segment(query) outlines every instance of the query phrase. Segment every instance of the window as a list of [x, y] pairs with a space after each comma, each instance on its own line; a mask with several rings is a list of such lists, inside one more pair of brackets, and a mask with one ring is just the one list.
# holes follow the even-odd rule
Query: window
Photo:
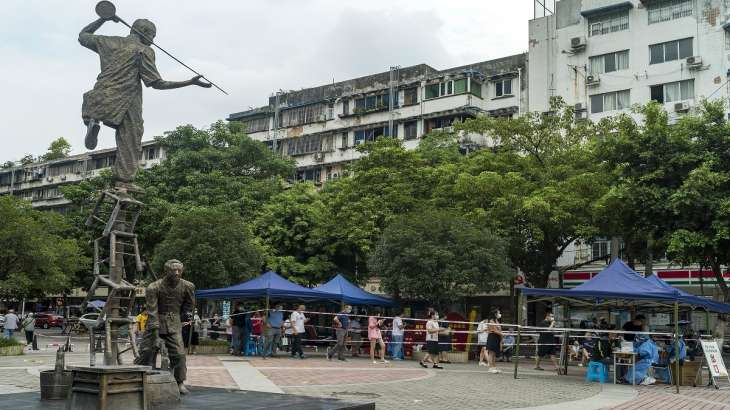
[[315, 168], [313, 169], [301, 170], [297, 172], [297, 176], [296, 179], [299, 181], [311, 181], [317, 183], [321, 182], [321, 168]]
[[67, 163], [63, 164], [49, 167], [49, 171], [48, 172], [51, 177], [74, 173], [74, 163]]
[[656, 64], [686, 58], [693, 55], [693, 49], [692, 38], [687, 38], [685, 39], [650, 45], [650, 64]]
[[407, 140], [412, 140], [417, 138], [417, 121], [410, 121], [412, 122], [408, 122], [404, 123], [404, 139]]
[[243, 126], [243, 132], [248, 133], [258, 132], [267, 130], [269, 126], [269, 117], [263, 117], [261, 118], [257, 118], [242, 122]]
[[597, 259], [607, 257], [610, 255], [610, 250], [609, 241], [597, 241], [592, 243], [592, 259]]
[[345, 116], [349, 115], [349, 100], [344, 100], [343, 103], [343, 115]]
[[694, 99], [694, 79], [681, 81], [651, 86], [651, 99], [662, 103], [666, 103], [691, 99]]
[[362, 143], [373, 141], [380, 137], [389, 135], [388, 126], [383, 126], [385, 127], [380, 127], [362, 130], [355, 131], [354, 136], [354, 144], [357, 145], [364, 144]]
[[424, 133], [428, 133], [434, 130], [440, 130], [447, 127], [451, 127], [455, 121], [460, 121], [463, 119], [459, 116], [452, 116], [448, 117], [433, 118], [425, 121], [424, 126], [425, 128]]
[[426, 85], [424, 99], [429, 99], [458, 94], [462, 94], [466, 93], [467, 81], [466, 77], [461, 79], [444, 81], [439, 83], [435, 83]]
[[[359, 113], [383, 109], [389, 107], [389, 94], [379, 94], [377, 95], [372, 95], [361, 98], [355, 99], [355, 113]], [[397, 107], [397, 101], [395, 105]]]
[[409, 88], [404, 90], [404, 105], [410, 105], [417, 104], [418, 102], [418, 87], [412, 87], [414, 88]]
[[159, 150], [155, 147], [150, 147], [145, 150], [145, 154], [144, 156], [145, 160], [151, 160], [155, 159], [159, 157]]
[[321, 136], [323, 135], [306, 135], [297, 138], [291, 139], [287, 141], [287, 154], [291, 156], [306, 154], [315, 152], [328, 151], [331, 144], [330, 135]]
[[495, 81], [495, 97], [509, 96], [512, 95], [512, 77], [507, 79], [503, 79]]
[[630, 102], [630, 89], [608, 93], [593, 95], [590, 97], [591, 101], [591, 113], [597, 113], [624, 109], [629, 108]]
[[588, 19], [589, 31], [589, 36], [596, 36], [629, 29], [629, 10], [624, 10], [616, 12], [593, 17]]
[[648, 20], [648, 24], [652, 24], [690, 16], [693, 14], [693, 0], [657, 0], [647, 4]]
[[347, 132], [343, 132], [341, 135], [341, 147], [343, 148], [347, 148], [349, 145], [349, 136]]
[[594, 75], [612, 72], [627, 69], [629, 68], [629, 50], [623, 50], [623, 51], [590, 57], [590, 73]]
[[482, 84], [472, 78], [470, 80], [470, 93], [475, 96], [482, 98]]
[[326, 120], [325, 113], [326, 104], [311, 104], [304, 106], [283, 110], [279, 118], [279, 127], [290, 127], [320, 121]]

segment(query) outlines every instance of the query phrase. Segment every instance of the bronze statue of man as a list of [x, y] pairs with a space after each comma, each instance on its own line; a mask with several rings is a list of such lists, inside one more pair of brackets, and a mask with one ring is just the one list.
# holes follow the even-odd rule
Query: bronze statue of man
[[156, 34], [155, 24], [145, 19], [138, 19], [133, 24], [130, 34], [125, 37], [97, 35], [93, 33], [108, 20], [119, 22], [119, 17], [114, 16], [107, 18], [100, 18], [83, 28], [79, 35], [79, 43], [100, 55], [101, 70], [93, 89], [84, 94], [82, 109], [82, 118], [87, 127], [85, 142], [87, 149], [92, 150], [96, 148], [99, 129], [102, 122], [116, 131], [117, 154], [114, 169], [115, 180], [130, 187], [138, 168], [142, 150], [141, 143], [143, 132], [142, 105], [142, 82], [148, 87], [164, 90], [194, 85], [208, 88], [212, 85], [201, 80], [201, 75], [186, 81], [166, 81], [162, 79], [156, 67], [154, 50], [150, 47]]
[[186, 367], [185, 352], [182, 337], [182, 316], [194, 310], [194, 295], [195, 287], [191, 282], [181, 279], [184, 268], [183, 264], [178, 260], [173, 259], [166, 262], [164, 266], [164, 277], [151, 283], [146, 289], [145, 297], [148, 316], [145, 332], [142, 339], [139, 357], [135, 360], [135, 364], [142, 365], [154, 366], [156, 357], [158, 340], [162, 340], [168, 352], [172, 371], [181, 394], [186, 394], [188, 391], [184, 385], [186, 377]]

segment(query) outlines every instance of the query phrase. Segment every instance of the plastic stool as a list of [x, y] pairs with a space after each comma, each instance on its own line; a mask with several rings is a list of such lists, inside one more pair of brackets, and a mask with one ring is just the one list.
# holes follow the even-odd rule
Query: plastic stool
[[593, 382], [598, 381], [601, 383], [606, 383], [608, 380], [608, 366], [601, 362], [594, 361], [590, 361], [587, 368], [586, 377], [586, 381]]
[[251, 337], [250, 336], [246, 342], [244, 353], [245, 356], [252, 356], [257, 354], [257, 345], [255, 340]]

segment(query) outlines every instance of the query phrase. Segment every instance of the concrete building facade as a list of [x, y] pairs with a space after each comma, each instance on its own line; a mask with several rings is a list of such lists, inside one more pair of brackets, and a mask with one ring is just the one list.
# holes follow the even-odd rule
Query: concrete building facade
[[582, 117], [596, 121], [604, 117], [628, 111], [633, 104], [644, 104], [652, 100], [663, 103], [668, 112], [674, 117], [692, 110], [702, 97], [713, 98], [726, 98], [730, 94], [726, 83], [729, 66], [730, 40], [728, 33], [730, 17], [730, 0], [561, 0], [556, 2], [553, 14], [533, 19], [529, 25], [529, 67], [530, 79], [529, 98], [531, 111], [548, 111], [550, 96], [560, 96], [579, 110]]
[[[99, 175], [101, 171], [109, 169], [114, 165], [117, 150], [112, 148], [93, 151], [56, 160], [36, 163], [8, 168], [0, 169], [0, 195], [12, 195], [30, 201], [34, 208], [63, 211], [70, 202], [63, 197], [60, 187], [69, 184], [75, 184], [84, 179]], [[159, 163], [165, 158], [164, 148], [154, 141], [143, 142], [143, 153], [140, 167], [148, 168]]]
[[[425, 64], [391, 70], [372, 75], [296, 91], [280, 92], [270, 97], [267, 105], [246, 111], [230, 114], [227, 120], [242, 122], [245, 131], [253, 138], [264, 142], [283, 155], [295, 158], [298, 167], [296, 179], [320, 183], [341, 176], [347, 166], [361, 156], [354, 147], [382, 136], [394, 135], [403, 140], [406, 147], [414, 149], [425, 134], [434, 130], [447, 129], [456, 121], [483, 115], [513, 117], [524, 111], [528, 107], [526, 61], [525, 53], [443, 70], [437, 70]], [[465, 138], [464, 144], [482, 144], [472, 138]]]

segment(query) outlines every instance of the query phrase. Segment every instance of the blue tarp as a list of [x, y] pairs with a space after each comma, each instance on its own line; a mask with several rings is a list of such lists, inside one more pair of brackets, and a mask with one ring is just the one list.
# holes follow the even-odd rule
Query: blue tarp
[[291, 282], [280, 276], [274, 272], [270, 271], [260, 276], [246, 282], [224, 288], [203, 290], [196, 291], [196, 297], [210, 299], [262, 298], [267, 296], [278, 300], [285, 299], [306, 300], [325, 299], [322, 293], [299, 285]]
[[684, 304], [688, 304], [696, 306], [699, 306], [711, 311], [721, 313], [730, 313], [730, 304], [715, 301], [704, 297], [693, 295], [680, 289], [675, 288], [660, 278], [655, 275], [651, 275], [645, 279], [664, 289], [673, 289], [680, 293], [680, 301]]
[[653, 300], [678, 301], [684, 305], [699, 306], [714, 312], [725, 313], [730, 312], [730, 305], [695, 296], [675, 288], [653, 275], [647, 278], [634, 271], [621, 260], [617, 258], [607, 267], [590, 280], [572, 289], [555, 289], [523, 288], [522, 292], [527, 295], [538, 296], [607, 299]]
[[621, 259], [616, 259], [607, 267], [590, 280], [572, 289], [551, 289], [525, 288], [521, 291], [527, 295], [534, 295], [583, 298], [630, 299], [676, 300], [680, 295], [676, 289], [664, 289], [650, 282], [629, 267]]
[[327, 296], [327, 298], [354, 305], [394, 306], [396, 304], [393, 300], [367, 292], [350, 282], [339, 274], [326, 283], [313, 289]]

